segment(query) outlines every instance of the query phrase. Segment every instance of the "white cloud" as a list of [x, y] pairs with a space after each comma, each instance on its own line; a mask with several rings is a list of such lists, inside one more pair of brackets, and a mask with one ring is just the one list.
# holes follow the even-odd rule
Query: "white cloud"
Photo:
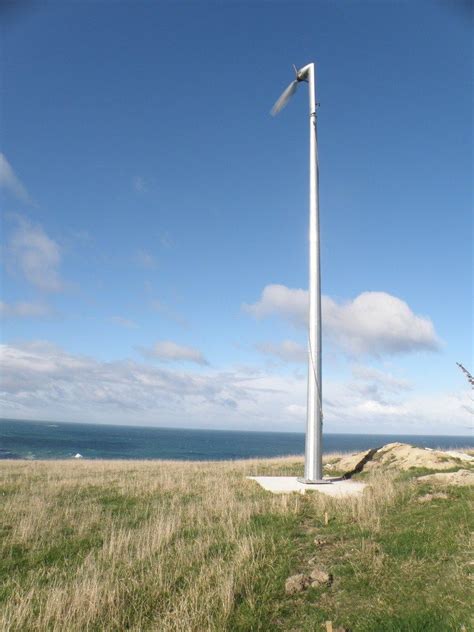
[[167, 318], [171, 320], [183, 328], [188, 328], [189, 324], [186, 318], [172, 308], [165, 304], [161, 301], [157, 299], [152, 299], [150, 303], [153, 310], [161, 314]]
[[52, 312], [50, 307], [44, 303], [32, 302], [27, 302], [7, 303], [0, 300], [0, 316], [7, 318], [32, 318], [49, 316]]
[[158, 341], [150, 348], [141, 348], [140, 350], [144, 356], [164, 361], [183, 361], [192, 362], [201, 365], [207, 365], [208, 362], [201, 351], [196, 348], [189, 346], [180, 345], [172, 341]]
[[[363, 292], [353, 300], [340, 304], [326, 296], [322, 297], [323, 330], [325, 334], [345, 352], [355, 356], [365, 354], [376, 356], [425, 350], [433, 351], [439, 348], [439, 342], [433, 324], [429, 318], [415, 314], [403, 300], [384, 292]], [[264, 288], [260, 300], [250, 305], [244, 304], [243, 309], [258, 319], [274, 315], [280, 316], [297, 326], [304, 327], [307, 323], [307, 314], [308, 292], [302, 289], [295, 289], [280, 285], [269, 285]]]
[[368, 382], [358, 384], [353, 382], [343, 383], [327, 382], [324, 390], [325, 414], [327, 419], [333, 420], [347, 432], [347, 424], [353, 428], [353, 432], [408, 434], [461, 434], [468, 435], [472, 430], [472, 416], [468, 410], [470, 401], [468, 389], [446, 392], [436, 392], [425, 394], [419, 394], [402, 389], [398, 394], [378, 383]]
[[346, 392], [343, 397], [351, 400], [353, 405], [355, 401], [360, 409], [358, 414], [375, 413], [379, 413], [385, 415], [396, 411], [401, 412], [402, 409], [397, 409], [397, 403], [405, 392], [412, 390], [412, 384], [407, 380], [395, 376], [389, 373], [365, 366], [359, 365], [354, 365], [352, 369], [353, 380], [346, 383]]
[[3, 414], [18, 418], [31, 418], [141, 423], [169, 425], [221, 426], [254, 428], [256, 423], [262, 427], [269, 403], [280, 415], [287, 388], [296, 391], [285, 378], [271, 378], [257, 371], [211, 371], [197, 374], [189, 371], [173, 370], [128, 360], [109, 362], [102, 362], [89, 357], [73, 355], [54, 345], [44, 342], [35, 342], [19, 345], [0, 345], [3, 370], [1, 388], [1, 407]]
[[329, 334], [341, 348], [354, 355], [367, 354], [377, 355], [392, 354], [425, 350], [432, 351], [439, 349], [439, 343], [433, 324], [430, 319], [415, 314], [403, 300], [384, 292], [363, 292], [353, 300], [341, 305], [326, 296], [323, 305], [323, 323]]
[[166, 231], [161, 235], [160, 240], [160, 242], [163, 247], [167, 249], [169, 249], [173, 248], [174, 244], [173, 240], [170, 235], [168, 231]]
[[135, 191], [139, 193], [144, 193], [148, 191], [147, 185], [144, 178], [140, 176], [134, 176], [132, 180], [132, 184]]
[[412, 384], [407, 380], [382, 371], [374, 368], [361, 365], [354, 365], [352, 368], [352, 374], [354, 378], [358, 383], [363, 382], [369, 382], [378, 386], [382, 387], [387, 391], [391, 393], [398, 393], [412, 389]]
[[308, 313], [308, 291], [300, 289], [289, 288], [283, 285], [275, 284], [269, 284], [263, 290], [260, 300], [253, 304], [243, 304], [243, 310], [259, 319], [275, 315], [281, 316], [295, 325], [299, 326], [303, 326], [307, 323]]
[[137, 328], [137, 324], [133, 321], [128, 319], [121, 316], [113, 316], [109, 319], [114, 323], [125, 328]]
[[256, 347], [259, 351], [266, 355], [274, 356], [285, 362], [292, 362], [299, 363], [307, 361], [307, 349], [303, 346], [296, 342], [291, 340], [285, 340], [279, 343], [266, 342], [257, 344]]
[[[90, 421], [155, 425], [303, 431], [305, 422], [306, 376], [278, 374], [253, 368], [229, 368], [225, 370], [179, 370], [126, 360], [105, 362], [89, 357], [71, 354], [56, 346], [43, 342], [1, 346], [2, 380], [0, 390], [0, 404], [3, 415], [15, 418]], [[373, 376], [370, 369], [364, 378], [363, 372], [349, 382], [325, 380], [323, 388], [324, 402], [324, 420], [326, 432], [406, 433], [435, 434], [468, 434], [472, 420], [470, 392], [468, 388], [450, 392], [436, 392], [420, 395], [406, 388], [403, 379], [399, 392], [394, 392], [397, 377], [376, 372]], [[375, 398], [371, 393], [372, 377], [377, 381], [379, 390]]]
[[33, 203], [28, 192], [23, 184], [17, 176], [3, 153], [0, 153], [0, 187], [4, 188], [21, 201], [27, 203]]
[[28, 281], [39, 289], [46, 292], [57, 292], [63, 290], [63, 284], [60, 278], [59, 269], [61, 258], [59, 245], [47, 235], [41, 226], [32, 224], [27, 219], [16, 215], [17, 225], [11, 235], [7, 248], [10, 263], [21, 272]]
[[305, 418], [306, 416], [306, 407], [302, 405], [295, 404], [291, 404], [285, 407], [286, 412], [287, 411], [290, 416], [295, 417], [301, 420]]
[[150, 253], [144, 250], [138, 250], [135, 254], [134, 259], [135, 263], [142, 267], [146, 269], [155, 269], [157, 266], [157, 262], [155, 257]]

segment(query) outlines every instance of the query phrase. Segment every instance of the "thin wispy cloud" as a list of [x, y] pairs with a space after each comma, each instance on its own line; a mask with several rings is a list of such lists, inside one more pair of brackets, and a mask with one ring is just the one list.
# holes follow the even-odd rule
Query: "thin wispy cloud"
[[129, 319], [125, 318], [121, 316], [115, 315], [110, 318], [110, 321], [115, 324], [122, 327], [130, 329], [134, 329], [138, 327], [137, 323]]
[[61, 250], [57, 242], [50, 238], [39, 224], [34, 224], [24, 217], [17, 215], [14, 217], [15, 227], [10, 235], [6, 250], [9, 266], [23, 275], [27, 281], [40, 290], [47, 292], [58, 292], [64, 289], [64, 285], [60, 277]]
[[[429, 318], [415, 314], [404, 301], [385, 292], [363, 292], [354, 299], [343, 303], [338, 303], [326, 295], [322, 297], [323, 331], [342, 351], [355, 356], [366, 354], [376, 356], [421, 351], [434, 351], [440, 348], [440, 342], [437, 336], [432, 322]], [[268, 285], [264, 289], [260, 298], [256, 303], [242, 305], [243, 310], [258, 319], [274, 316], [278, 316], [298, 327], [306, 327], [308, 316], [308, 294], [306, 290], [291, 288], [281, 285]]]
[[0, 300], [0, 316], [3, 318], [41, 318], [50, 316], [52, 313], [52, 309], [44, 303], [34, 302], [25, 302], [7, 303]]
[[168, 319], [174, 322], [184, 328], [187, 328], [189, 325], [187, 319], [178, 312], [158, 299], [151, 299], [150, 303], [153, 310], [158, 313], [163, 315]]
[[94, 239], [90, 232], [84, 229], [80, 229], [76, 230], [71, 230], [70, 233], [72, 239], [82, 246], [89, 246], [94, 243]]
[[134, 262], [139, 266], [149, 270], [156, 269], [157, 267], [157, 261], [154, 255], [149, 252], [145, 250], [139, 249], [141, 250], [137, 250], [134, 256]]
[[174, 244], [174, 242], [171, 236], [168, 231], [166, 231], [161, 235], [160, 240], [160, 242], [164, 249], [169, 249], [173, 248]]
[[3, 153], [0, 153], [0, 187], [7, 191], [20, 201], [31, 205], [33, 202], [26, 188], [14, 171], [12, 167]]
[[140, 176], [134, 176], [132, 180], [132, 185], [134, 190], [138, 193], [143, 194], [141, 193], [146, 193], [148, 189], [147, 184], [144, 178]]
[[412, 389], [412, 384], [407, 380], [395, 376], [389, 373], [360, 365], [352, 366], [352, 373], [353, 379], [347, 383], [347, 389], [351, 391], [355, 397], [364, 399], [364, 406], [369, 409], [379, 410], [383, 413], [393, 409], [393, 406], [398, 405], [400, 395]]
[[279, 343], [267, 342], [258, 343], [256, 346], [257, 350], [267, 356], [270, 356], [278, 359], [284, 362], [299, 363], [306, 362], [308, 357], [307, 349], [302, 345], [292, 340], [285, 340]]
[[383, 387], [385, 391], [398, 394], [403, 391], [411, 390], [413, 386], [409, 380], [395, 376], [393, 374], [371, 367], [358, 364], [352, 366], [352, 375], [355, 380], [361, 382], [369, 382], [373, 384], [377, 384]]
[[139, 350], [145, 357], [167, 362], [189, 362], [204, 366], [209, 364], [204, 355], [199, 349], [190, 346], [180, 345], [172, 341], [158, 341], [152, 346], [148, 348], [141, 347]]
[[[223, 370], [170, 368], [126, 359], [106, 362], [86, 356], [69, 353], [60, 347], [46, 342], [38, 341], [0, 346], [2, 373], [0, 404], [5, 415], [21, 418], [117, 421], [135, 423], [138, 415], [141, 422], [179, 426], [184, 424], [215, 427], [267, 428], [303, 431], [306, 407], [306, 377], [242, 367]], [[355, 376], [346, 381], [326, 380], [323, 391], [326, 427], [346, 431], [396, 432], [402, 424], [406, 432], [435, 427], [438, 432], [466, 434], [472, 420], [470, 390], [466, 387], [448, 392], [436, 392], [417, 395], [404, 380], [392, 375], [358, 366]]]

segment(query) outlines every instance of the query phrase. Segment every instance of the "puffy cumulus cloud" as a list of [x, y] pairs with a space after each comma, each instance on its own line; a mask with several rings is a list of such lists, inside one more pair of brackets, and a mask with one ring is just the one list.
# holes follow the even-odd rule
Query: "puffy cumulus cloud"
[[15, 216], [16, 225], [10, 236], [6, 251], [9, 263], [23, 274], [27, 281], [39, 289], [46, 292], [57, 292], [63, 290], [63, 284], [60, 277], [59, 268], [61, 260], [61, 254], [59, 245], [49, 237], [40, 225], [34, 225], [25, 218], [20, 216]]
[[[108, 362], [69, 353], [59, 347], [43, 342], [1, 346], [2, 378], [0, 389], [0, 403], [3, 416], [18, 418], [133, 423], [160, 425], [298, 431], [304, 431], [306, 398], [306, 376], [280, 374], [251, 367], [232, 368], [227, 370], [184, 371], [127, 360]], [[323, 389], [325, 432], [341, 432], [447, 434], [468, 434], [472, 418], [472, 401], [469, 389], [443, 393], [416, 394], [403, 379], [381, 372], [371, 373], [370, 368], [365, 375], [360, 371], [348, 381], [325, 380]], [[370, 387], [374, 380], [379, 387], [375, 393]]]
[[278, 315], [288, 320], [298, 326], [302, 326], [307, 323], [308, 311], [308, 292], [302, 289], [290, 288], [283, 285], [275, 284], [269, 284], [263, 290], [260, 300], [253, 304], [243, 304], [242, 309], [256, 318], [261, 319], [269, 316]]
[[4, 318], [36, 318], [45, 317], [51, 315], [52, 311], [50, 307], [44, 303], [32, 302], [27, 302], [7, 303], [0, 300], [0, 316]]
[[201, 351], [195, 347], [180, 345], [172, 341], [159, 341], [149, 348], [141, 348], [139, 349], [144, 356], [147, 357], [163, 361], [183, 361], [192, 362], [201, 365], [207, 365], [208, 362]]
[[433, 351], [439, 349], [439, 343], [433, 324], [430, 319], [415, 314], [403, 300], [384, 292], [363, 292], [352, 301], [340, 305], [326, 296], [323, 305], [323, 323], [329, 334], [341, 348], [354, 355], [365, 354], [377, 355], [419, 351]]
[[33, 203], [28, 192], [23, 184], [17, 176], [3, 153], [0, 153], [0, 187], [8, 191], [20, 201], [28, 203]]
[[265, 342], [257, 344], [256, 347], [260, 352], [266, 355], [275, 357], [285, 362], [292, 362], [299, 363], [307, 361], [308, 354], [307, 353], [307, 349], [303, 346], [296, 342], [291, 340], [285, 340], [279, 343]]
[[[433, 351], [439, 348], [439, 342], [433, 324], [429, 318], [415, 314], [403, 300], [384, 292], [363, 292], [353, 300], [340, 304], [326, 296], [322, 296], [322, 312], [324, 333], [340, 348], [347, 353], [354, 356], [366, 354], [375, 356], [420, 351]], [[274, 315], [280, 316], [297, 326], [303, 327], [307, 325], [308, 311], [308, 294], [306, 290], [290, 288], [282, 285], [269, 285], [264, 288], [260, 300], [253, 304], [243, 304], [243, 310], [259, 319]]]

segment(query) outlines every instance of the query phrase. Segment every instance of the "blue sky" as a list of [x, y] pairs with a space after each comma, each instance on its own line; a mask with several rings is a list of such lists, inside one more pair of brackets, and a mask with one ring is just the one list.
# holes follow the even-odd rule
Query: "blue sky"
[[471, 17], [463, 3], [427, 2], [204, 3], [116, 2], [26, 3], [22, 10], [3, 10], [0, 184], [2, 188], [3, 417], [294, 431], [304, 429], [305, 385], [304, 351], [307, 273], [307, 97], [303, 89], [276, 119], [269, 116], [271, 105], [292, 78], [291, 64], [317, 62], [323, 285], [325, 430], [329, 432], [388, 432], [467, 434], [472, 420], [472, 398], [456, 360], [472, 368], [472, 188]]

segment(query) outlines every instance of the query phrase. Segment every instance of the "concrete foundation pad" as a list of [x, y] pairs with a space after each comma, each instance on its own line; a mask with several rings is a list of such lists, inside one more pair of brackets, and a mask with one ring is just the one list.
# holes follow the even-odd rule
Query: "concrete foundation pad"
[[365, 483], [348, 480], [334, 479], [328, 479], [332, 484], [307, 484], [299, 482], [297, 477], [281, 476], [259, 476], [255, 477], [246, 477], [250, 480], [254, 480], [264, 489], [273, 493], [289, 493], [296, 492], [304, 494], [307, 491], [316, 491], [334, 497], [341, 497], [361, 494], [366, 486]]

